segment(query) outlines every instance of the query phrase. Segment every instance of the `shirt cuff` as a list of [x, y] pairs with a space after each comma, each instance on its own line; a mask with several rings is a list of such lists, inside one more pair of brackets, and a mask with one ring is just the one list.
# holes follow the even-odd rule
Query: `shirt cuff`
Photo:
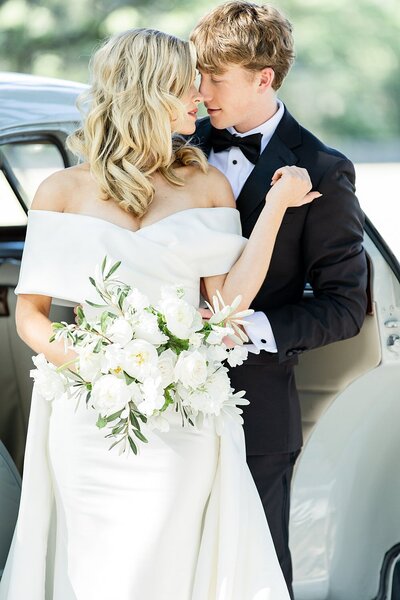
[[251, 315], [245, 318], [246, 323], [244, 326], [245, 332], [250, 339], [253, 346], [258, 350], [257, 354], [262, 350], [272, 353], [276, 353], [278, 352], [276, 343], [270, 323], [265, 313], [260, 311], [256, 311]]

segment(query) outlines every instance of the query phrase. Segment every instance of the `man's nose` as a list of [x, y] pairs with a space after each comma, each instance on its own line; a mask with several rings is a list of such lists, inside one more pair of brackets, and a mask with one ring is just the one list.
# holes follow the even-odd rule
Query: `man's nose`
[[199, 91], [203, 98], [203, 102], [207, 102], [210, 101], [212, 96], [209, 88], [204, 80], [201, 80], [200, 82]]

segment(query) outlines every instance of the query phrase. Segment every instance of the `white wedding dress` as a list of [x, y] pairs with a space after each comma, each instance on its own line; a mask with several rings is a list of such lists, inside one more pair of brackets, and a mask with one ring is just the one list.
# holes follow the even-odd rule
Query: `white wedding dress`
[[[49, 404], [34, 388], [27, 443], [23, 487], [18, 522], [0, 589], [0, 600], [290, 600], [277, 559], [260, 499], [246, 463], [243, 427], [231, 421], [219, 437], [210, 423], [200, 430], [183, 426], [175, 412], [168, 412], [171, 427], [169, 432], [148, 431], [149, 443], [140, 445], [140, 455], [121, 455], [108, 449], [110, 443], [95, 426], [96, 412], [82, 403], [76, 412], [75, 402], [63, 396]], [[154, 304], [159, 298], [161, 285], [180, 283], [185, 289], [187, 300], [198, 307], [200, 278], [228, 272], [247, 242], [241, 235], [239, 213], [235, 208], [188, 208], [134, 232], [100, 219], [82, 215], [31, 210], [19, 284], [16, 293], [49, 295], [58, 303], [74, 305], [99, 298], [87, 279], [106, 254], [113, 261], [122, 260], [119, 279], [141, 289]]]

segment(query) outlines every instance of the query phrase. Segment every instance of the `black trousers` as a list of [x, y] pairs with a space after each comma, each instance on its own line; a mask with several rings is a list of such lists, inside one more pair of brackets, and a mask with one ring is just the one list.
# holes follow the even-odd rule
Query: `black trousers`
[[289, 533], [290, 489], [294, 465], [300, 451], [282, 454], [252, 455], [247, 456], [247, 461], [261, 498], [280, 565], [288, 587], [291, 598], [293, 598], [292, 581], [292, 565], [289, 547]]

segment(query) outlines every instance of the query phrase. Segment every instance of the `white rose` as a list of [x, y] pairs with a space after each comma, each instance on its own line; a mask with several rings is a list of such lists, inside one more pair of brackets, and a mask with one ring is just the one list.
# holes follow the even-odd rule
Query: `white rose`
[[174, 370], [175, 380], [181, 381], [185, 387], [197, 388], [205, 382], [207, 378], [207, 366], [205, 357], [198, 351], [196, 350], [192, 352], [188, 351], [184, 351], [180, 354]]
[[124, 318], [120, 317], [120, 318], [115, 319], [113, 323], [108, 327], [106, 332], [109, 339], [114, 343], [121, 344], [119, 345], [124, 346], [133, 339], [133, 331], [131, 326], [129, 322]]
[[158, 359], [158, 367], [160, 374], [162, 382], [163, 387], [165, 388], [173, 382], [175, 378], [174, 373], [174, 368], [176, 364], [177, 360], [177, 355], [170, 348], [161, 353]]
[[122, 409], [127, 405], [131, 398], [132, 394], [130, 387], [126, 384], [124, 380], [112, 375], [104, 375], [94, 383], [91, 396], [91, 401], [95, 409], [103, 416], [108, 416]]
[[174, 297], [166, 297], [160, 301], [159, 306], [160, 311], [165, 317], [167, 327], [172, 334], [180, 339], [188, 339], [192, 333], [201, 329], [203, 325], [200, 313], [191, 305], [185, 301]]
[[141, 386], [141, 391], [143, 395], [143, 400], [137, 408], [144, 414], [149, 416], [153, 414], [153, 412], [159, 410], [163, 407], [165, 400], [163, 393], [164, 391], [162, 386], [161, 377], [148, 377], [143, 382]]
[[125, 299], [123, 306], [125, 310], [129, 312], [136, 311], [142, 311], [150, 305], [148, 298], [138, 290], [139, 289], [134, 288]]
[[93, 351], [97, 343], [91, 343], [86, 346], [82, 347], [76, 347], [75, 350], [79, 355], [78, 370], [80, 375], [87, 381], [93, 381], [99, 374], [102, 370], [103, 356], [103, 352], [94, 353]]
[[140, 318], [135, 326], [135, 337], [145, 340], [154, 345], [160, 345], [164, 344], [168, 341], [168, 337], [163, 334], [160, 330], [158, 324], [157, 316], [151, 313], [147, 312], [143, 312], [140, 317]]
[[30, 371], [30, 375], [34, 380], [35, 386], [38, 390], [40, 395], [47, 401], [52, 401], [62, 395], [66, 389], [66, 383], [64, 377], [56, 371], [57, 367], [54, 365], [48, 362], [43, 354], [40, 354], [31, 358], [36, 367], [36, 369]]
[[237, 345], [229, 351], [227, 360], [228, 364], [232, 367], [241, 366], [248, 356], [248, 350], [242, 346]]
[[158, 359], [158, 355], [155, 347], [145, 340], [135, 339], [126, 345], [122, 352], [121, 366], [130, 376], [135, 378], [142, 382], [154, 372], [157, 367]]

